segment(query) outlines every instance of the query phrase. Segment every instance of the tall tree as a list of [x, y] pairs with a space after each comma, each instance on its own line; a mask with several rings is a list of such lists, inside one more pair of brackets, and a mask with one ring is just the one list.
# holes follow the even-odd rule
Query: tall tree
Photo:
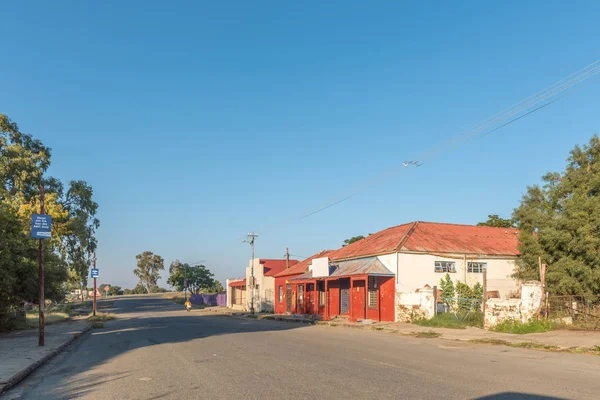
[[511, 228], [515, 226], [515, 222], [514, 219], [506, 219], [502, 218], [495, 214], [491, 215], [488, 215], [488, 219], [487, 221], [478, 223], [477, 226], [487, 226], [494, 227]]
[[143, 253], [136, 255], [137, 262], [137, 266], [134, 270], [134, 275], [139, 278], [139, 283], [145, 288], [147, 292], [150, 292], [151, 287], [156, 286], [158, 281], [160, 278], [160, 271], [164, 269], [164, 259], [159, 255], [148, 251], [143, 252]]
[[213, 273], [203, 265], [199, 265], [191, 266], [186, 263], [182, 263], [178, 260], [171, 263], [169, 270], [170, 275], [168, 279], [167, 283], [179, 291], [183, 291], [187, 287], [191, 293], [196, 294], [203, 292], [221, 292], [223, 289], [220, 283], [213, 279]]
[[344, 247], [353, 243], [360, 240], [364, 239], [365, 237], [361, 235], [358, 235], [344, 240], [343, 243], [342, 247]]
[[514, 212], [513, 216], [520, 231], [520, 248], [521, 255], [515, 275], [522, 279], [539, 279], [538, 256], [549, 266], [546, 276], [546, 283], [550, 292], [556, 294], [572, 294], [577, 295], [600, 294], [600, 139], [596, 134], [584, 147], [576, 146], [570, 153], [565, 171], [561, 173], [548, 173], [542, 179], [544, 185], [528, 187], [519, 207]]

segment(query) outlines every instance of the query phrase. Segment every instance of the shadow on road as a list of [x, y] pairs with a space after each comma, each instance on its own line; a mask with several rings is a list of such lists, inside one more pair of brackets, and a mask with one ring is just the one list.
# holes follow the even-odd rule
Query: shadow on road
[[[70, 349], [65, 358], [49, 371], [44, 372], [44, 384], [51, 387], [51, 393], [44, 393], [46, 398], [71, 398], [84, 397], [109, 382], [112, 384], [132, 374], [139, 374], [139, 370], [107, 374], [99, 367], [128, 352], [147, 347], [188, 342], [213, 336], [240, 334], [264, 333], [297, 329], [308, 326], [301, 324], [228, 317], [212, 313], [186, 312], [183, 306], [161, 298], [128, 298], [116, 301], [113, 309], [107, 311], [116, 314], [117, 319], [107, 322], [104, 328], [92, 330], [89, 336]], [[33, 388], [29, 394], [32, 398], [42, 394], [40, 388]]]
[[500, 393], [482, 397], [478, 397], [473, 400], [565, 400], [567, 399], [556, 397], [552, 397], [540, 395], [531, 394], [514, 392], [503, 392], [505, 393]]

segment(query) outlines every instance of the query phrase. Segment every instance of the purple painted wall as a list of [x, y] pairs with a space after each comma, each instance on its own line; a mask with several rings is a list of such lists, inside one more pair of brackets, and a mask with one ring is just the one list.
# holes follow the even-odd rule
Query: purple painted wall
[[192, 304], [205, 304], [211, 306], [221, 306], [226, 307], [227, 303], [227, 297], [226, 293], [221, 293], [219, 294], [192, 294], [190, 300]]

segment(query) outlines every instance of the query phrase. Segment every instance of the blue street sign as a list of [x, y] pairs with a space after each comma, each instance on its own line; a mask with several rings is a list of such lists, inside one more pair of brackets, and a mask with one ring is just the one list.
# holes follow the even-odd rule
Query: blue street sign
[[99, 277], [99, 270], [96, 268], [92, 268], [91, 271], [91, 276], [92, 278], [96, 278]]
[[49, 239], [51, 236], [51, 231], [52, 219], [50, 215], [42, 214], [32, 214], [32, 224], [31, 237], [35, 239]]

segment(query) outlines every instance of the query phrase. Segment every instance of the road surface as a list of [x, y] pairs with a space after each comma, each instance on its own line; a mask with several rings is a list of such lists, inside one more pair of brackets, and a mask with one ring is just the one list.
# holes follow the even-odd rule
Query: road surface
[[115, 306], [119, 318], [92, 332], [4, 395], [8, 399], [67, 399], [74, 398], [107, 399], [337, 399], [345, 398], [376, 399], [600, 399], [600, 358], [594, 356], [562, 354], [496, 346], [479, 345], [435, 339], [420, 339], [392, 334], [335, 327], [313, 326], [271, 321], [260, 321], [183, 311], [182, 306], [158, 297], [117, 299]]

